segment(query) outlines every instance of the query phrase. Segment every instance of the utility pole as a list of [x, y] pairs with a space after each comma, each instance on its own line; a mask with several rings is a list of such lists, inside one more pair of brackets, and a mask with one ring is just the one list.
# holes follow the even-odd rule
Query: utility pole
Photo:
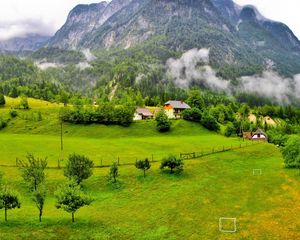
[[63, 122], [61, 119], [60, 124], [60, 141], [61, 139], [60, 143], [61, 147], [60, 158], [58, 160], [58, 167], [60, 170], [60, 161], [63, 161]]

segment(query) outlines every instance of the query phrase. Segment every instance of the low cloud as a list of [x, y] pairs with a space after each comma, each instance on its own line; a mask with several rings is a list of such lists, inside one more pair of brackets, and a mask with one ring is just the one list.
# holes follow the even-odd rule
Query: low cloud
[[167, 61], [167, 75], [173, 79], [174, 79], [176, 85], [183, 88], [188, 88], [192, 84], [200, 84], [212, 89], [217, 90], [225, 90], [228, 88], [229, 82], [216, 77], [216, 73], [209, 65], [209, 49], [192, 49], [182, 55], [182, 57], [178, 59], [174, 59], [172, 58]]
[[167, 66], [167, 76], [172, 79], [176, 85], [182, 88], [187, 88], [194, 84], [196, 84], [217, 91], [224, 91], [231, 95], [233, 87], [236, 92], [252, 93], [261, 96], [270, 98], [280, 103], [289, 103], [291, 98], [299, 98], [300, 94], [300, 74], [296, 75], [292, 78], [285, 78], [281, 76], [276, 72], [270, 69], [265, 71], [260, 75], [248, 76], [244, 76], [238, 79], [239, 84], [238, 86], [234, 86], [227, 80], [217, 77], [216, 72], [209, 65], [209, 49], [192, 49], [183, 54], [181, 58], [177, 59], [169, 59], [166, 64]]
[[41, 19], [22, 19], [24, 20], [12, 21], [0, 21], [0, 40], [8, 40], [12, 38], [19, 37], [25, 37], [30, 34], [39, 34], [41, 35], [50, 36], [53, 32], [55, 30], [51, 24], [45, 22]]
[[84, 55], [87, 61], [89, 62], [93, 61], [97, 59], [92, 53], [90, 50], [91, 49], [85, 49], [83, 50], [82, 51], [82, 52]]

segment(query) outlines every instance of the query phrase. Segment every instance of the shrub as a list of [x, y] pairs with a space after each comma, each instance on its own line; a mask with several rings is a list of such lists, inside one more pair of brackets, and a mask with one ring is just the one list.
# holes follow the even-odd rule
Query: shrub
[[0, 117], [0, 130], [6, 127], [7, 125], [7, 121], [3, 119]]
[[282, 153], [285, 160], [284, 161], [286, 167], [291, 168], [300, 168], [300, 136], [291, 136], [287, 141], [285, 147], [282, 148]]
[[190, 108], [192, 109], [187, 109], [183, 111], [182, 115], [184, 120], [199, 122], [201, 120], [202, 112], [197, 108]]
[[12, 118], [14, 118], [18, 116], [18, 114], [16, 110], [12, 109], [11, 109], [9, 113]]
[[157, 130], [161, 132], [166, 132], [170, 130], [171, 124], [170, 120], [169, 120], [167, 115], [165, 113], [163, 109], [162, 110], [158, 112], [155, 119], [157, 123]]
[[6, 103], [4, 95], [0, 93], [0, 106], [4, 106]]
[[215, 118], [212, 116], [207, 112], [206, 112], [202, 114], [201, 124], [206, 128], [213, 131], [219, 131], [220, 128]]
[[160, 168], [162, 171], [164, 168], [168, 168], [170, 169], [170, 173], [174, 173], [174, 169], [176, 172], [180, 172], [183, 171], [183, 165], [184, 165], [183, 161], [175, 156], [171, 155], [171, 156], [164, 158], [162, 160]]
[[225, 129], [224, 135], [227, 137], [229, 137], [234, 133], [236, 132], [236, 128], [234, 127], [233, 123], [229, 122], [231, 123], [228, 123]]
[[29, 108], [29, 106], [28, 102], [27, 97], [22, 96], [20, 102], [19, 106], [21, 109], [28, 110]]

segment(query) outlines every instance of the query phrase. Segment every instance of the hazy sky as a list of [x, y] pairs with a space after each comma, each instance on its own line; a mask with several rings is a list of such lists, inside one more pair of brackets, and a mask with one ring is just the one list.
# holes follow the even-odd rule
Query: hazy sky
[[[29, 32], [45, 34], [51, 35], [63, 25], [70, 10], [78, 4], [84, 4], [96, 2], [101, 2], [96, 0], [1, 0], [0, 5], [0, 39], [5, 39], [17, 36], [25, 35]], [[254, 4], [265, 17], [284, 22], [293, 30], [296, 35], [300, 38], [300, 22], [298, 12], [300, 8], [300, 0], [236, 0], [234, 1], [240, 4]]]

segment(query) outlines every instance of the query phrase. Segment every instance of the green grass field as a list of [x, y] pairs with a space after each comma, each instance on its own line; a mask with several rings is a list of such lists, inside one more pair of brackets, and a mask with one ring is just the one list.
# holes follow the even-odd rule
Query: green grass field
[[[21, 194], [22, 208], [8, 212], [8, 223], [4, 223], [4, 212], [0, 210], [0, 239], [143, 239], [147, 240], [168, 239], [300, 239], [300, 221], [298, 215], [300, 192], [299, 180], [300, 176], [298, 171], [284, 168], [281, 154], [278, 147], [265, 143], [216, 154], [185, 162], [184, 171], [181, 175], [170, 175], [159, 170], [159, 163], [153, 163], [145, 180], [141, 171], [136, 170], [134, 166], [121, 166], [118, 188], [106, 182], [107, 168], [94, 169], [94, 175], [83, 183], [83, 190], [92, 195], [95, 199], [91, 206], [80, 209], [75, 216], [76, 222], [72, 224], [70, 215], [61, 210], [56, 209], [53, 193], [59, 184], [64, 182], [63, 170], [47, 169], [46, 185], [49, 190], [42, 223], [38, 223], [38, 212], [21, 177], [18, 168], [0, 166], [0, 171], [5, 173], [4, 182], [14, 187]], [[173, 122], [172, 131], [166, 134], [157, 133], [154, 122], [141, 122], [132, 124], [129, 128], [93, 125], [86, 126], [64, 125], [65, 156], [73, 152], [88, 155], [97, 165], [101, 159], [109, 163], [119, 156], [121, 163], [134, 162], [137, 157], [144, 157], [152, 155], [157, 159], [172, 153], [199, 151], [210, 151], [212, 147], [237, 146], [241, 143], [237, 138], [227, 138], [208, 131], [197, 124], [179, 120]], [[31, 111], [19, 111], [19, 117], [9, 121], [7, 128], [0, 131], [0, 165], [14, 165], [16, 157], [24, 159], [26, 152], [31, 152], [40, 157], [48, 157], [49, 165], [56, 166], [60, 145], [59, 126], [57, 118], [57, 107], [49, 108], [40, 108], [38, 104]], [[220, 233], [218, 227], [219, 217], [232, 217], [237, 219], [237, 233]], [[9, 106], [0, 110], [0, 115], [4, 118], [8, 118]], [[42, 111], [43, 121], [36, 121], [34, 117], [37, 111]], [[253, 169], [262, 169], [262, 175], [253, 176]]]

